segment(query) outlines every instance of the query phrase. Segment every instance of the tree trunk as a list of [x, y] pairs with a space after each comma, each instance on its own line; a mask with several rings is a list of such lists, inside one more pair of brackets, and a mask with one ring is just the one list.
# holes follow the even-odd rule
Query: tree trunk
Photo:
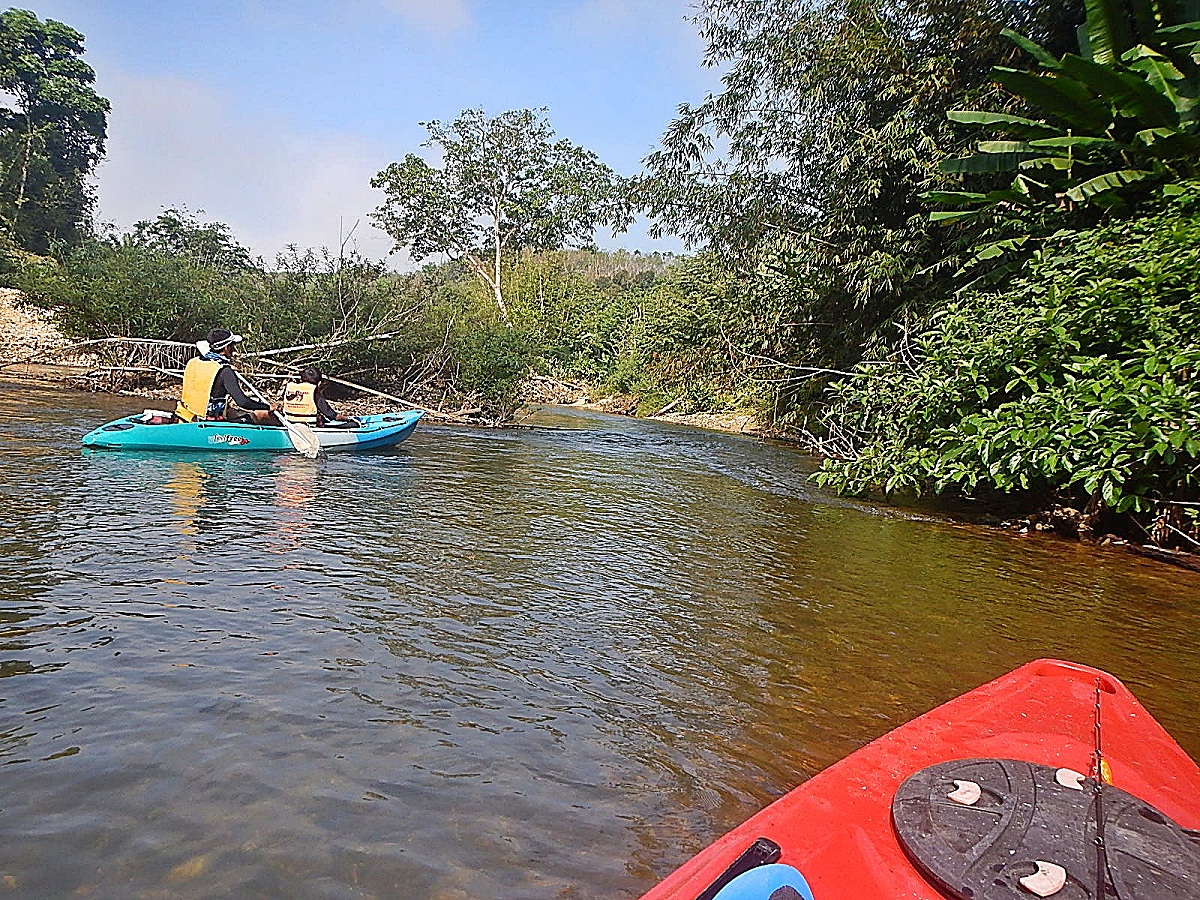
[[30, 117], [26, 114], [26, 124], [25, 147], [22, 162], [18, 193], [14, 203], [14, 208], [10, 227], [15, 236], [19, 217], [24, 203], [28, 169], [30, 160], [33, 137], [33, 129]]
[[506, 326], [511, 328], [512, 324], [505, 301], [503, 297], [499, 280], [499, 275], [497, 275], [497, 280], [494, 286], [494, 297], [503, 319]]
[[495, 207], [494, 222], [494, 252], [492, 285], [495, 299], [505, 325], [511, 329], [512, 325], [502, 291], [502, 241], [500, 231], [501, 220], [502, 216], [498, 200]]
[[498, 262], [493, 269], [471, 254], [467, 254], [462, 258], [479, 279], [483, 282], [492, 290], [493, 296], [506, 327], [512, 327], [507, 306], [503, 296], [500, 280], [500, 271]]

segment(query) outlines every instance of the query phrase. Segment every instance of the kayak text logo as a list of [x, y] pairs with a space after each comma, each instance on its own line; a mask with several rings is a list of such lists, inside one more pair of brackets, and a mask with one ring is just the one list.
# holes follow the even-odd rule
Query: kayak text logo
[[249, 439], [240, 436], [223, 434], [210, 435], [207, 441], [211, 444], [227, 444], [237, 446], [244, 445], [250, 443]]

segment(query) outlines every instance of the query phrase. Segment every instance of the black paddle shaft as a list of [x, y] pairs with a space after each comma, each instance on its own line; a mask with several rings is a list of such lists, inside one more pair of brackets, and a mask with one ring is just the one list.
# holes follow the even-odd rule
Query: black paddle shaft
[[713, 900], [722, 889], [738, 876], [752, 869], [777, 862], [782, 854], [780, 846], [769, 838], [759, 837], [698, 896], [695, 900]]

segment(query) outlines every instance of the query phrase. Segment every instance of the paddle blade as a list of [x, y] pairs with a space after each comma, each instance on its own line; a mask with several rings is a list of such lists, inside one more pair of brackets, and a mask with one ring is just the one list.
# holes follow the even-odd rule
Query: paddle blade
[[314, 431], [307, 425], [288, 421], [287, 427], [292, 443], [297, 452], [309, 459], [316, 459], [322, 449], [318, 438]]

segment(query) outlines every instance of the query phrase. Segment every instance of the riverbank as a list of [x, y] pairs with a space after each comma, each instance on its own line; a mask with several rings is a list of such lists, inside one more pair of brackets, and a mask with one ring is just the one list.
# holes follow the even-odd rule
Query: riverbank
[[[0, 359], [0, 376], [38, 382], [50, 381], [79, 388], [138, 397], [168, 410], [177, 396], [177, 386], [116, 386], [84, 378], [99, 362], [92, 358], [71, 353], [73, 343], [56, 327], [52, 314], [21, 303], [20, 291], [0, 288]], [[522, 395], [527, 403], [567, 406], [630, 418], [641, 418], [688, 427], [750, 436], [763, 440], [777, 440], [796, 445], [797, 441], [743, 410], [678, 413], [670, 405], [649, 415], [637, 415], [642, 399], [632, 395], [598, 395], [593, 386], [563, 382], [531, 372]], [[1019, 514], [1004, 514], [994, 510], [974, 515], [961, 515], [945, 510], [946, 515], [1019, 534], [1050, 533], [1086, 544], [1123, 547], [1134, 553], [1200, 572], [1200, 555], [1132, 539], [1099, 526], [1078, 510], [1051, 503]], [[348, 396], [338, 400], [337, 407], [348, 415], [363, 415], [409, 408], [413, 405], [397, 398]], [[474, 420], [463, 412], [480, 413], [478, 409], [451, 411], [430, 410], [431, 417], [469, 424], [502, 424]], [[520, 413], [514, 423], [520, 424]]]
[[65, 350], [72, 344], [54, 324], [53, 317], [49, 312], [21, 303], [22, 295], [20, 291], [8, 288], [0, 288], [0, 357], [7, 361], [21, 360], [40, 355], [51, 355]]

